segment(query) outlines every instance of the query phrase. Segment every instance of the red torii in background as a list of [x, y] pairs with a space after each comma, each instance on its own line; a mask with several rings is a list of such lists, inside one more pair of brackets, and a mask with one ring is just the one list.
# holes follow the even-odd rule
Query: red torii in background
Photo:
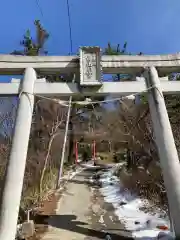
[[[95, 164], [96, 156], [96, 142], [97, 141], [93, 140], [92, 147], [92, 158]], [[75, 141], [75, 163], [78, 164], [78, 141]]]

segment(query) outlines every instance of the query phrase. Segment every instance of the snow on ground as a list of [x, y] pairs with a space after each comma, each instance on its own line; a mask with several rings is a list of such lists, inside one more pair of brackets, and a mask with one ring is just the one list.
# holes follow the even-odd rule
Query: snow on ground
[[85, 168], [89, 168], [92, 169], [90, 168], [97, 169], [101, 167], [99, 166], [94, 165], [94, 161], [92, 160], [89, 161], [85, 163], [81, 163], [80, 166]]
[[76, 176], [76, 175], [84, 170], [84, 168], [79, 166], [78, 168], [73, 170], [74, 169], [72, 169], [65, 174], [61, 179], [62, 180], [70, 180]]
[[69, 170], [67, 174], [60, 179], [64, 180], [63, 179], [67, 180], [71, 180], [73, 178], [78, 174], [84, 170], [84, 169], [89, 168], [98, 168], [98, 166], [94, 166], [94, 162], [93, 161], [89, 161], [86, 163], [81, 163], [79, 166], [78, 164], [74, 170], [72, 168], [70, 171]]
[[[137, 239], [157, 239], [158, 233], [160, 238], [161, 239], [168, 239], [172, 238], [170, 232], [170, 226], [169, 219], [161, 217], [163, 212], [161, 212], [158, 208], [155, 213], [149, 214], [151, 213], [146, 213], [139, 209], [145, 206], [147, 207], [151, 205], [147, 200], [143, 200], [137, 196], [133, 195], [128, 191], [125, 191], [118, 178], [114, 174], [114, 170], [113, 168], [107, 172], [103, 173], [101, 177], [102, 186], [100, 190], [106, 202], [114, 204], [115, 213], [118, 217], [121, 222], [124, 223], [126, 230], [130, 230], [132, 232], [132, 236]], [[167, 227], [167, 230], [162, 230], [161, 231], [162, 227]], [[161, 233], [162, 238], [160, 236]]]

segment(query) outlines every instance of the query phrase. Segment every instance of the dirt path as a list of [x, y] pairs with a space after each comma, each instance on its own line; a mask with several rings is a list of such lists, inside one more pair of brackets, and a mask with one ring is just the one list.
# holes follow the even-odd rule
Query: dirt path
[[44, 240], [54, 240], [58, 239], [58, 240], [62, 239], [71, 240], [80, 239], [78, 240], [84, 239], [86, 235], [88, 230], [89, 222], [88, 216], [90, 204], [91, 194], [88, 187], [87, 187], [86, 183], [80, 184], [77, 182], [84, 182], [84, 176], [80, 173], [70, 181], [69, 181], [66, 187], [68, 189], [62, 195], [57, 205], [56, 215], [49, 217], [48, 224], [49, 225], [48, 232], [41, 238]]
[[89, 178], [94, 173], [94, 169], [86, 169], [77, 175], [67, 183], [67, 191], [64, 192], [57, 205], [56, 215], [50, 216], [48, 220], [48, 230], [45, 234], [41, 239], [44, 240], [91, 240], [106, 239], [106, 232], [110, 233], [112, 240], [121, 239], [125, 238], [121, 236], [123, 228], [122, 224], [118, 221], [113, 212], [113, 209], [111, 205], [105, 203], [98, 189], [98, 186], [90, 185]]

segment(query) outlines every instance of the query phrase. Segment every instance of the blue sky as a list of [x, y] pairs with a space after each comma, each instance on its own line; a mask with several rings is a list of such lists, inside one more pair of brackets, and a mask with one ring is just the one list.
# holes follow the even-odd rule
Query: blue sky
[[[180, 51], [180, 0], [93, 0], [89, 1], [85, 0], [69, 0], [71, 13], [73, 45], [73, 50], [75, 53], [80, 45], [98, 45], [104, 47], [109, 40], [113, 44], [128, 42], [128, 50], [133, 53], [142, 52], [146, 54], [173, 53]], [[35, 0], [24, 1], [24, 0], [7, 0], [1, 2], [0, 15], [0, 27], [1, 31], [0, 46], [0, 53], [8, 53], [19, 47], [19, 43], [26, 28], [33, 29], [33, 21], [39, 18], [51, 35], [47, 44], [47, 48], [50, 55], [65, 55], [69, 53], [69, 35], [67, 13], [66, 0], [39, 0], [43, 13], [42, 17]]]

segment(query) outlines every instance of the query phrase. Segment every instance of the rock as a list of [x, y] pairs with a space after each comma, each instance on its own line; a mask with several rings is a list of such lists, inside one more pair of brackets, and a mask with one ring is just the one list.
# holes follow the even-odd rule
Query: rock
[[74, 166], [76, 165], [72, 166], [72, 170], [75, 171], [76, 170], [76, 166]]
[[151, 221], [149, 220], [146, 221], [147, 226], [150, 225]]
[[93, 174], [93, 179], [98, 180], [100, 179], [100, 174], [98, 173], [94, 175]]
[[108, 240], [112, 240], [111, 236], [108, 234], [106, 234], [105, 239]]
[[161, 213], [159, 216], [159, 218], [165, 218], [166, 217], [166, 213]]
[[139, 221], [135, 221], [136, 226], [137, 224], [141, 224], [140, 223]]
[[120, 201], [120, 206], [126, 205], [127, 203], [123, 201], [121, 203]]
[[34, 235], [35, 231], [34, 221], [31, 220], [27, 222], [23, 222], [20, 226], [19, 224], [18, 230], [18, 234], [17, 234], [20, 239], [25, 239], [29, 237], [32, 237]]
[[162, 240], [172, 240], [173, 238], [173, 237], [164, 232], [159, 232], [159, 235], [158, 233], [157, 239]]

